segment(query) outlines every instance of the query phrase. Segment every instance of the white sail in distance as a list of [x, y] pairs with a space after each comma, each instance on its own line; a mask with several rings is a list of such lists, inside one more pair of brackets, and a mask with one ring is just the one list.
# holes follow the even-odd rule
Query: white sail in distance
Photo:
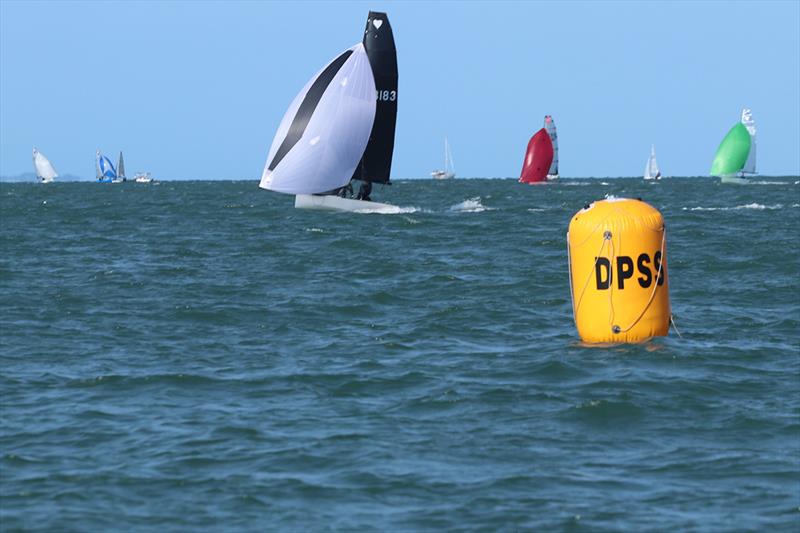
[[749, 108], [745, 108], [742, 110], [741, 121], [750, 135], [751, 144], [747, 159], [741, 171], [744, 174], [756, 174], [756, 130], [755, 123], [752, 117], [752, 113]]
[[647, 162], [644, 177], [645, 180], [656, 180], [661, 178], [661, 174], [657, 163], [654, 145], [651, 145], [651, 152]]
[[325, 192], [344, 186], [349, 182], [367, 146], [376, 111], [376, 89], [372, 70], [363, 44], [359, 43], [337, 57], [311, 79], [291, 103], [279, 126], [271, 146], [259, 186], [266, 189], [289, 194], [313, 194]]
[[117, 177], [122, 179], [126, 179], [125, 171], [123, 155], [123, 154], [120, 150], [117, 168]]
[[551, 140], [553, 148], [553, 159], [547, 175], [548, 179], [557, 179], [559, 172], [558, 167], [559, 165], [557, 132], [554, 120], [551, 115], [546, 115], [544, 121], [544, 126]]
[[46, 183], [52, 182], [58, 175], [50, 161], [40, 152], [35, 148], [33, 148], [33, 164], [37, 177], [41, 182]]

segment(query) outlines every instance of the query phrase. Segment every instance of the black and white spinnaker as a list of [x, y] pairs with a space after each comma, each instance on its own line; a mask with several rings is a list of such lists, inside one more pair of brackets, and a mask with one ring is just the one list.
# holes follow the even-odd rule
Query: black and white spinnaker
[[[370, 12], [362, 42], [340, 54], [312, 78], [290, 104], [279, 126], [271, 146], [259, 186], [264, 189], [296, 195], [295, 207], [352, 211], [367, 210], [371, 211], [394, 206], [372, 202], [370, 196], [372, 182], [389, 184], [397, 110], [397, 59], [392, 31], [386, 13]], [[351, 183], [355, 179], [362, 183], [357, 195], [353, 195]]]

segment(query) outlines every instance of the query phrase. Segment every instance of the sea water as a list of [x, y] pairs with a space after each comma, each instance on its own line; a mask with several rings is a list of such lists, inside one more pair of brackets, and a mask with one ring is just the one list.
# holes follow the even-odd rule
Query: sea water
[[[797, 531], [800, 520], [800, 178], [758, 178], [746, 186], [724, 185], [713, 179], [580, 179], [529, 187], [510, 180], [399, 181], [373, 191], [373, 199], [399, 206], [390, 213], [337, 213], [295, 210], [292, 197], [259, 190], [255, 181], [217, 182], [0, 184], [0, 394], [0, 527], [3, 531], [38, 530], [236, 531], [583, 530]], [[610, 195], [642, 198], [661, 211], [666, 221], [669, 282], [677, 332], [640, 345], [582, 346], [572, 320], [565, 235], [571, 216], [589, 202]]]

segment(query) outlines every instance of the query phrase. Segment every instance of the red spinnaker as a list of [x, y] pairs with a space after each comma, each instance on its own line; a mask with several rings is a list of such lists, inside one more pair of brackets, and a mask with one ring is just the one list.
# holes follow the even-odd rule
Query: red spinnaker
[[547, 174], [552, 162], [554, 154], [553, 146], [550, 137], [545, 128], [542, 128], [533, 135], [528, 144], [519, 181], [523, 183], [545, 182]]

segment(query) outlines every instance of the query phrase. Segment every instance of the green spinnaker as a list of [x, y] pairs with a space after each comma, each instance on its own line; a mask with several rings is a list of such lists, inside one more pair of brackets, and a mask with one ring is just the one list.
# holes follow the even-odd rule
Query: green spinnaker
[[721, 142], [716, 153], [710, 172], [711, 176], [721, 177], [734, 175], [743, 168], [747, 160], [751, 145], [750, 135], [746, 127], [741, 122], [734, 125]]

